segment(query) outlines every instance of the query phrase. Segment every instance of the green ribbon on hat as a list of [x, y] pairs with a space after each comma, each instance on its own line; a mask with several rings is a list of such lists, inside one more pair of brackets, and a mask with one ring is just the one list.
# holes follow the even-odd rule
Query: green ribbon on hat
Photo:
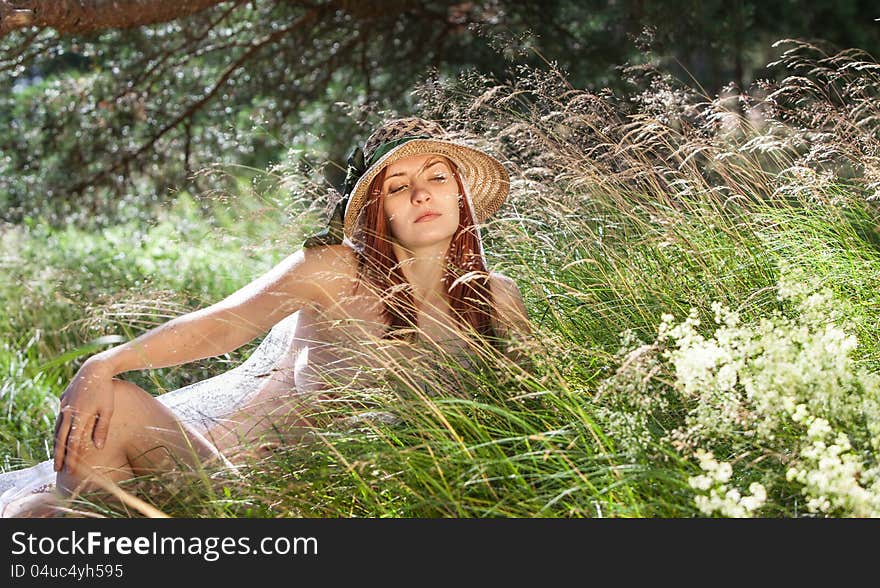
[[430, 139], [431, 137], [427, 135], [418, 135], [414, 136], [407, 136], [384, 143], [378, 146], [373, 152], [370, 157], [368, 164], [370, 166], [374, 165], [376, 162], [393, 149], [409, 141], [417, 139]]
[[327, 228], [307, 238], [303, 244], [303, 248], [307, 248], [342, 243], [344, 238], [344, 214], [354, 186], [366, 170], [363, 153], [361, 147], [356, 147], [348, 157], [346, 175], [343, 188], [343, 196], [334, 208]]
[[363, 150], [357, 146], [348, 156], [346, 174], [343, 186], [343, 196], [337, 203], [331, 215], [327, 228], [305, 239], [302, 248], [308, 248], [326, 245], [341, 244], [344, 238], [344, 216], [352, 191], [357, 183], [370, 167], [385, 155], [395, 148], [411, 140], [432, 138], [426, 135], [404, 137], [378, 145], [371, 155], [368, 162], [365, 162]]

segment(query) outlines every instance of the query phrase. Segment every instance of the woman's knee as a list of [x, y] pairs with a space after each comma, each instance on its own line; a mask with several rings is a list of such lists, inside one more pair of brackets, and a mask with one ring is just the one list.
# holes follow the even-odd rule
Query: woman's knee
[[182, 464], [192, 468], [206, 460], [216, 457], [216, 449], [203, 436], [184, 425], [170, 409], [143, 389], [130, 382], [114, 379], [114, 391], [116, 406], [113, 418], [118, 429], [125, 431], [119, 436], [124, 438], [127, 458], [134, 472], [141, 473], [173, 469]]
[[68, 465], [57, 475], [57, 484], [60, 489], [70, 492], [92, 486], [85, 482], [90, 478], [101, 476], [115, 480], [130, 478], [133, 474], [127, 456], [129, 449], [132, 417], [137, 414], [139, 405], [143, 403], [143, 396], [148, 394], [135, 384], [114, 378], [111, 383], [114, 400], [114, 409], [109, 419], [104, 444], [99, 449], [94, 442], [94, 429], [77, 452], [77, 457], [72, 466]]
[[134, 475], [134, 469], [130, 457], [134, 453], [143, 452], [142, 448], [151, 436], [150, 429], [163, 426], [166, 419], [165, 415], [158, 415], [155, 405], [160, 404], [148, 393], [134, 383], [114, 378], [111, 383], [115, 406], [107, 424], [107, 432], [103, 446], [99, 449], [93, 442], [95, 432], [79, 450], [76, 461], [72, 469], [61, 470], [58, 476], [58, 485], [70, 489], [87, 479], [98, 475], [117, 481], [129, 478]]
[[124, 415], [133, 414], [137, 414], [144, 406], [156, 401], [154, 397], [142, 388], [132, 382], [116, 378], [113, 378], [114, 410], [114, 414], [119, 413]]
[[137, 433], [139, 427], [146, 425], [149, 419], [151, 402], [157, 402], [150, 394], [132, 382], [113, 378], [112, 380], [113, 386], [114, 408], [109, 420], [107, 434], [104, 447], [114, 450], [119, 454], [126, 455], [132, 440], [132, 436]]

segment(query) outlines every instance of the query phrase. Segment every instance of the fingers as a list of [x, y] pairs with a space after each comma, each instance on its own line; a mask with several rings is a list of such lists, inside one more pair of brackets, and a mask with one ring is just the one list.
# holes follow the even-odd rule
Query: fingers
[[93, 435], [94, 428], [98, 417], [96, 416], [91, 418], [84, 421], [84, 426], [80, 442], [81, 442], [80, 448], [81, 447], [85, 449], [89, 443], [92, 443]]
[[74, 471], [79, 461], [80, 456], [84, 449], [85, 444], [89, 439], [86, 435], [86, 429], [90, 427], [91, 422], [93, 418], [87, 420], [82, 418], [79, 413], [73, 412], [70, 419], [71, 423], [69, 428], [66, 446], [66, 454], [64, 460], [64, 467], [65, 471], [70, 472]]
[[75, 461], [75, 454], [77, 449], [76, 444], [76, 436], [77, 432], [74, 423], [75, 413], [69, 412], [67, 418], [66, 431], [62, 431], [62, 433], [66, 432], [66, 435], [62, 436], [64, 448], [64, 455], [61, 466], [64, 470], [70, 472], [72, 468], [71, 462]]
[[66, 410], [62, 409], [59, 414], [56, 424], [54, 439], [54, 462], [53, 467], [56, 472], [61, 471], [67, 447], [66, 442], [68, 434], [69, 419], [65, 417], [68, 414]]
[[53, 437], [54, 446], [53, 451], [58, 448], [58, 434], [60, 429], [63, 422], [64, 414], [62, 411], [59, 411], [58, 418], [57, 416]]
[[103, 448], [109, 432], [110, 420], [114, 411], [110, 410], [105, 410], [98, 415], [96, 421], [94, 421], [94, 430], [92, 436], [92, 438], [96, 448], [101, 449]]

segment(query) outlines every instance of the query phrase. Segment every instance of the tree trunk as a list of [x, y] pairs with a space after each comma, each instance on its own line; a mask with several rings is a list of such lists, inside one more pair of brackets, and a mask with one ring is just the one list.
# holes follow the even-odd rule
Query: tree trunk
[[128, 28], [170, 21], [193, 14], [220, 3], [225, 0], [189, 0], [185, 2], [178, 0], [0, 0], [0, 38], [12, 31], [29, 26], [53, 28], [62, 34], [91, 32], [95, 30]]

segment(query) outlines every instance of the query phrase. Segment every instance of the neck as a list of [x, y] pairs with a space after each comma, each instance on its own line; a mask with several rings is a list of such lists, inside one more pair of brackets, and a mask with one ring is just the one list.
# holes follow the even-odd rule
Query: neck
[[445, 260], [450, 240], [446, 242], [412, 250], [404, 248], [395, 242], [393, 246], [403, 274], [413, 289], [414, 302], [419, 306], [429, 303], [447, 302], [447, 292], [442, 280], [444, 273]]

